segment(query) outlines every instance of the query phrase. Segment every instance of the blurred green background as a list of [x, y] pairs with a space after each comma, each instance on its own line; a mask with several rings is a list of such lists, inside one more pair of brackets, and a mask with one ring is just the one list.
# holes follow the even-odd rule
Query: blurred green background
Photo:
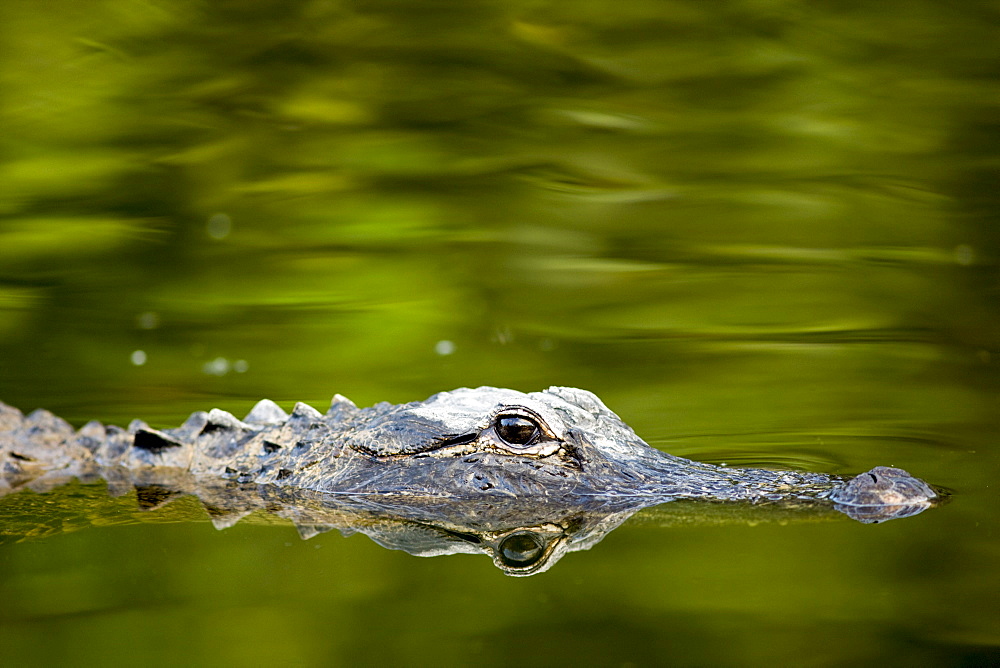
[[556, 383], [592, 389], [653, 445], [695, 459], [845, 473], [894, 464], [957, 492], [954, 503], [912, 519], [869, 528], [846, 521], [797, 525], [660, 527], [655, 517], [622, 528], [591, 553], [573, 554], [547, 574], [523, 581], [504, 579], [484, 557], [416, 558], [329, 534], [303, 543], [291, 529], [247, 525], [216, 533], [209, 524], [147, 525], [94, 529], [0, 548], [0, 638], [13, 663], [277, 664], [684, 665], [985, 665], [1000, 659], [997, 505], [1000, 324], [1000, 151], [1000, 7], [994, 2], [809, 2], [773, 0], [618, 2], [376, 1], [7, 0], [0, 9], [0, 399], [27, 411], [42, 405], [75, 422], [178, 424], [190, 411], [217, 406], [240, 414], [262, 397], [324, 406], [337, 391], [360, 403], [417, 400], [439, 390], [484, 384], [537, 390]]

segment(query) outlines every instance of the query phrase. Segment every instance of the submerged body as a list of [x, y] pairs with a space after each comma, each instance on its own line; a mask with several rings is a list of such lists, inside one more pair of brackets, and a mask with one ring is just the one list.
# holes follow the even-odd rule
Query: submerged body
[[678, 458], [648, 446], [594, 395], [581, 389], [558, 387], [527, 394], [511, 390], [485, 387], [440, 393], [422, 402], [394, 405], [385, 403], [362, 409], [338, 395], [325, 415], [300, 402], [289, 416], [273, 402], [262, 400], [242, 421], [221, 410], [194, 413], [178, 428], [161, 431], [135, 420], [126, 430], [93, 422], [76, 431], [66, 422], [41, 409], [27, 416], [0, 403], [0, 485], [11, 491], [25, 487], [43, 490], [69, 478], [103, 477], [111, 482], [121, 469], [148, 480], [173, 474], [305, 490], [329, 495], [436, 498], [471, 501], [519, 499], [566, 507], [592, 505], [596, 501], [646, 506], [678, 499], [819, 504], [828, 505], [861, 521], [872, 522], [912, 515], [932, 505], [939, 496], [929, 485], [899, 469], [879, 467], [853, 478], [825, 474], [724, 467]]

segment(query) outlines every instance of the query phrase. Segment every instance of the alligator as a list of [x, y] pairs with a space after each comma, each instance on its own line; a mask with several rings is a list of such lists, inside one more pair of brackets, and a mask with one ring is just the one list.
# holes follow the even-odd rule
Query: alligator
[[79, 429], [41, 408], [27, 415], [0, 402], [0, 495], [25, 489], [43, 492], [73, 480], [105, 480], [113, 496], [136, 488], [148, 506], [181, 493], [198, 495], [220, 528], [255, 510], [267, 509], [292, 519], [305, 537], [329, 528], [351, 531], [399, 520], [402, 531], [375, 530], [378, 541], [418, 554], [441, 553], [441, 547], [427, 548], [427, 535], [434, 534], [449, 544], [489, 553], [500, 568], [512, 575], [534, 574], [551, 564], [556, 553], [588, 547], [639, 508], [685, 499], [834, 510], [867, 524], [914, 515], [942, 501], [945, 494], [901, 469], [881, 466], [853, 477], [819, 473], [731, 467], [687, 460], [652, 448], [590, 392], [565, 386], [529, 393], [489, 387], [442, 392], [422, 401], [361, 408], [337, 394], [325, 414], [301, 402], [288, 414], [271, 400], [262, 400], [241, 420], [226, 411], [195, 412], [178, 428], [159, 430], [137, 419], [125, 429], [91, 421]]

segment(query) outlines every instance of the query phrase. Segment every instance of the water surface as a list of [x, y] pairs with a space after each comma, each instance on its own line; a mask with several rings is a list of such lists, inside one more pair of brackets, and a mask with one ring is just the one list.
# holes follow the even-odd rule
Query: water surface
[[992, 3], [656, 3], [384, 2], [98, 3], [4, 3], [0, 85], [0, 398], [26, 411], [43, 406], [74, 422], [178, 424], [192, 411], [217, 406], [241, 415], [262, 397], [324, 406], [336, 391], [362, 404], [416, 400], [453, 387], [489, 385], [529, 390], [564, 384], [593, 390], [654, 446], [697, 460], [840, 473], [893, 464], [955, 492], [953, 503], [906, 520], [868, 527], [845, 519], [721, 518], [669, 508], [641, 513], [589, 551], [574, 553], [537, 578], [506, 579], [482, 556], [417, 557], [329, 533], [303, 542], [291, 527], [249, 522], [218, 532], [189, 498], [149, 515], [83, 487], [43, 513], [35, 499], [10, 527], [47, 526], [44, 537], [0, 545], [0, 637], [8, 660], [19, 665], [140, 661], [148, 665], [241, 663], [366, 664], [988, 665], [998, 660], [998, 389], [997, 10]]

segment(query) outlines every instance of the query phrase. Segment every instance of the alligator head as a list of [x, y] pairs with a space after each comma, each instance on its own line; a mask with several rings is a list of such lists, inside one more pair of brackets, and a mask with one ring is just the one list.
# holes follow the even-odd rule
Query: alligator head
[[[351, 458], [349, 467], [334, 461], [335, 474], [318, 464], [296, 483], [316, 490], [387, 493], [479, 498], [484, 496], [533, 497], [656, 495], [663, 498], [693, 490], [691, 477], [715, 468], [667, 455], [649, 447], [592, 393], [574, 388], [554, 387], [542, 392], [525, 393], [489, 387], [441, 392], [424, 401], [400, 405], [382, 404], [352, 412], [346, 421], [353, 426], [344, 433], [331, 436], [341, 457], [345, 449], [365, 456]], [[342, 420], [346, 412], [341, 400], [330, 409]]]
[[352, 425], [348, 431], [334, 436], [338, 447], [366, 456], [346, 458], [347, 467], [336, 456], [298, 473], [297, 485], [319, 490], [355, 493], [426, 495], [459, 498], [496, 497], [562, 499], [568, 504], [586, 497], [643, 500], [644, 506], [684, 497], [761, 502], [832, 502], [835, 508], [861, 521], [874, 522], [914, 514], [930, 506], [940, 496], [926, 484], [901, 470], [882, 467], [852, 479], [822, 474], [717, 466], [672, 456], [650, 447], [592, 393], [575, 388], [553, 387], [541, 392], [526, 393], [489, 387], [438, 393], [425, 401], [399, 405], [383, 404], [359, 410], [336, 399], [328, 415]]

